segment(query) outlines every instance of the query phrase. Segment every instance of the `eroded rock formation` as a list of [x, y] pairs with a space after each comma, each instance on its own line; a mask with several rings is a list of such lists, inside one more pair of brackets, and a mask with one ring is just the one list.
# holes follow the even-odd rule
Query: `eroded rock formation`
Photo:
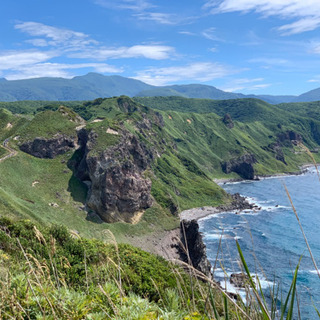
[[26, 141], [18, 147], [23, 151], [36, 157], [41, 158], [47, 158], [52, 159], [61, 154], [63, 154], [77, 147], [78, 145], [78, 136], [69, 136], [62, 134], [55, 134], [51, 139], [46, 139], [42, 137], [38, 137], [31, 141]]
[[234, 172], [240, 175], [242, 178], [251, 180], [254, 179], [255, 174], [253, 164], [257, 162], [256, 157], [252, 154], [245, 154], [240, 157], [233, 159], [223, 163], [222, 165], [222, 169], [225, 173], [229, 173]]
[[229, 113], [227, 113], [226, 115], [225, 113], [223, 120], [222, 120], [225, 125], [230, 129], [232, 129], [234, 126], [234, 124], [231, 117]]
[[211, 269], [211, 264], [207, 258], [206, 251], [206, 247], [203, 241], [201, 233], [199, 231], [199, 226], [197, 220], [182, 220], [180, 223], [181, 236], [181, 240], [184, 247], [180, 251], [180, 255], [182, 260], [187, 263], [191, 263], [194, 268], [202, 273], [211, 279], [212, 278]]
[[76, 175], [83, 181], [87, 181], [90, 186], [87, 202], [87, 207], [95, 211], [105, 222], [111, 222], [122, 221], [130, 223], [134, 223], [138, 221], [141, 216], [143, 211], [151, 206], [153, 201], [151, 194], [151, 180], [146, 177], [145, 173], [154, 157], [153, 153], [131, 133], [123, 131], [120, 142], [97, 154], [93, 152], [95, 143], [96, 136], [95, 132], [88, 132], [84, 129], [79, 132], [79, 137], [82, 147], [82, 159], [76, 167]]

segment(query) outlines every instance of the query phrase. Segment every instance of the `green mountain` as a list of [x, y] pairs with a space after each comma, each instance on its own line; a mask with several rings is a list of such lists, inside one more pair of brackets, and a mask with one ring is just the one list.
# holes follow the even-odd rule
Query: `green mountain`
[[[131, 98], [122, 96], [91, 101], [65, 103], [69, 108], [60, 104], [44, 102], [22, 102], [27, 113], [23, 115], [15, 114], [1, 108], [1, 123], [0, 140], [9, 139], [9, 147], [15, 151], [14, 156], [0, 162], [0, 209], [5, 215], [30, 218], [41, 223], [53, 222], [71, 226], [85, 236], [101, 238], [105, 229], [113, 230], [121, 241], [126, 241], [127, 234], [146, 234], [176, 226], [178, 222], [177, 213], [185, 209], [207, 205], [215, 206], [229, 203], [233, 200], [212, 180], [216, 178], [243, 178], [252, 179], [258, 175], [298, 171], [301, 164], [311, 162], [301, 144], [307, 145], [317, 159], [320, 140], [320, 119], [299, 114], [299, 108], [287, 110], [282, 106], [275, 106], [256, 99], [221, 100], [189, 99], [178, 97]], [[7, 148], [1, 148], [2, 156], [11, 152]], [[17, 102], [2, 104], [16, 108]], [[149, 225], [155, 218], [158, 223]]]
[[108, 97], [123, 94], [131, 96], [135, 95], [138, 91], [146, 90], [152, 87], [140, 81], [119, 76], [111, 76], [107, 77], [96, 73], [90, 73], [84, 76], [75, 77], [71, 79], [55, 78], [40, 78], [23, 80], [5, 81], [0, 81], [0, 101], [7, 101], [34, 100], [53, 100], [57, 101], [78, 100], [88, 100], [100, 97]]
[[[56, 102], [40, 101], [2, 102], [0, 110], [0, 243], [0, 281], [2, 285], [0, 308], [5, 318], [106, 319], [194, 319], [225, 318], [228, 307], [230, 319], [243, 319], [248, 317], [236, 313], [232, 298], [229, 303], [225, 294], [217, 287], [196, 279], [194, 271], [187, 273], [159, 257], [150, 254], [125, 243], [135, 244], [149, 250], [159, 245], [157, 235], [167, 230], [172, 242], [172, 230], [179, 225], [178, 213], [184, 209], [206, 206], [232, 205], [235, 200], [214, 182], [214, 178], [241, 178], [252, 179], [259, 175], [297, 171], [301, 164], [311, 162], [303, 145], [311, 150], [316, 161], [320, 160], [318, 150], [320, 143], [320, 103], [283, 104], [275, 106], [257, 99], [235, 99], [231, 100], [189, 99], [181, 97], [141, 97], [133, 99], [125, 96], [81, 102]], [[245, 311], [251, 319], [260, 319], [263, 314], [254, 308]]]
[[152, 88], [152, 89], [139, 92], [136, 96], [146, 97], [151, 96], [180, 96], [188, 98], [203, 98], [220, 100], [225, 99], [232, 99], [243, 98], [246, 96], [239, 93], [235, 93], [225, 92], [216, 88], [212, 86], [197, 84], [190, 84], [188, 85], [176, 85], [160, 87]]
[[90, 100], [102, 97], [109, 97], [122, 95], [147, 97], [162, 96], [179, 96], [189, 98], [213, 99], [218, 100], [246, 98], [255, 98], [260, 99], [272, 104], [285, 103], [301, 101], [313, 101], [320, 100], [320, 96], [317, 89], [298, 96], [247, 95], [239, 93], [224, 92], [212, 86], [197, 84], [163, 86], [159, 87], [149, 85], [138, 80], [117, 76], [106, 76], [95, 73], [90, 73], [86, 75], [75, 77], [71, 79], [55, 78], [42, 78], [22, 80], [7, 81], [6, 79], [0, 79], [0, 101], [15, 101], [32, 100], [55, 101]]
[[307, 92], [300, 95], [292, 101], [295, 102], [304, 102], [319, 101], [320, 99], [320, 88], [318, 88]]

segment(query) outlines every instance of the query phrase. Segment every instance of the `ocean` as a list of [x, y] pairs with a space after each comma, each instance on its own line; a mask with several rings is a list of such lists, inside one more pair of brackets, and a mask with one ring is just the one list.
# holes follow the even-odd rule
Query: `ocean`
[[[320, 310], [320, 280], [311, 259], [298, 223], [284, 188], [284, 183], [288, 189], [308, 240], [313, 254], [318, 266], [320, 267], [320, 183], [315, 169], [310, 169], [304, 174], [300, 175], [266, 178], [259, 181], [246, 181], [235, 183], [228, 183], [221, 186], [229, 193], [239, 193], [250, 201], [262, 208], [258, 211], [246, 210], [238, 215], [234, 212], [227, 212], [214, 215], [199, 220], [200, 230], [203, 234], [209, 260], [213, 266], [214, 276], [229, 292], [238, 292], [236, 288], [232, 286], [225, 276], [241, 272], [238, 252], [236, 246], [236, 240], [238, 240], [247, 263], [252, 273], [258, 275], [266, 296], [270, 298], [270, 291], [276, 283], [284, 295], [290, 287], [294, 271], [302, 255], [298, 276], [298, 297], [301, 319], [318, 319], [314, 305]], [[245, 299], [244, 292], [240, 290], [239, 294]], [[282, 296], [279, 292], [279, 301]], [[221, 239], [221, 246], [218, 245]]]

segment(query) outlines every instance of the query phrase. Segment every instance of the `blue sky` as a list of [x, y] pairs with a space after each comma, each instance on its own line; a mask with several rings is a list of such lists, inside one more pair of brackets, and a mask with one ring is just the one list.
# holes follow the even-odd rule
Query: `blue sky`
[[0, 76], [12, 80], [47, 76], [70, 78], [90, 72], [97, 72], [107, 75], [115, 74], [138, 79], [150, 84], [157, 85], [196, 83], [209, 84], [226, 91], [260, 94], [300, 94], [320, 86], [320, 0], [159, 0], [80, 0], [76, 1], [64, 0], [0, 0]]

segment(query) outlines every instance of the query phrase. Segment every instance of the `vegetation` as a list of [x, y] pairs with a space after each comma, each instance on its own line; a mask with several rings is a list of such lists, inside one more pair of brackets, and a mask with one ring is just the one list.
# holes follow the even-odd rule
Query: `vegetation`
[[[241, 304], [237, 305], [208, 278], [205, 283], [196, 279], [194, 269], [188, 274], [164, 260], [126, 244], [136, 237], [176, 228], [179, 222], [174, 214], [188, 208], [229, 203], [230, 197], [212, 179], [221, 177], [239, 177], [235, 172], [227, 176], [222, 170], [222, 163], [246, 154], [254, 154], [257, 160], [254, 167], [257, 174], [267, 174], [296, 171], [299, 164], [309, 162], [308, 155], [300, 144], [285, 141], [281, 146], [286, 163], [277, 159], [270, 145], [277, 142], [278, 136], [291, 130], [301, 135], [304, 144], [312, 150], [315, 162], [319, 161], [316, 151], [320, 143], [320, 123], [317, 119], [317, 108], [305, 114], [298, 108], [290, 110], [288, 105], [272, 106], [256, 99], [219, 101], [180, 98], [180, 97], [133, 99], [123, 96], [68, 104], [69, 109], [57, 103], [27, 102], [19, 106], [26, 111], [22, 116], [0, 108], [0, 136], [2, 140], [8, 139], [10, 146], [18, 151], [15, 156], [0, 162], [0, 279], [2, 286], [0, 297], [0, 317], [4, 319], [190, 319], [275, 319], [278, 306], [274, 305], [270, 314], [263, 295], [253, 282], [240, 248], [239, 253], [244, 268], [249, 278], [248, 293], [254, 293], [249, 308]], [[87, 187], [73, 175], [72, 164], [82, 151], [70, 151], [53, 159], [40, 159], [19, 151], [18, 143], [40, 136], [50, 138], [59, 133], [76, 136], [79, 120], [87, 131], [97, 136], [91, 152], [97, 155], [120, 141], [122, 131], [130, 132], [155, 154], [149, 169], [143, 174], [152, 180], [152, 194], [156, 203], [145, 212], [140, 222], [134, 225], [122, 223], [104, 224], [96, 215], [85, 210]], [[291, 320], [295, 293], [295, 281], [298, 271], [297, 267], [288, 297], [282, 306], [281, 313]], [[226, 112], [231, 115], [234, 127], [228, 128], [222, 120]], [[80, 121], [78, 114], [85, 118], [86, 122]], [[0, 156], [6, 153], [1, 147]], [[109, 243], [101, 242], [109, 238]]]
[[34, 224], [27, 220], [14, 221], [0, 218], [0, 264], [1, 268], [0, 279], [2, 289], [0, 295], [0, 313], [2, 319], [105, 319], [209, 319], [211, 312], [206, 304], [205, 300], [209, 293], [215, 301], [216, 312], [224, 314], [220, 291], [206, 285], [160, 257], [142, 251], [129, 245], [118, 245], [109, 234], [109, 243], [81, 238], [75, 232], [70, 232], [64, 227], [54, 225], [44, 228]]

